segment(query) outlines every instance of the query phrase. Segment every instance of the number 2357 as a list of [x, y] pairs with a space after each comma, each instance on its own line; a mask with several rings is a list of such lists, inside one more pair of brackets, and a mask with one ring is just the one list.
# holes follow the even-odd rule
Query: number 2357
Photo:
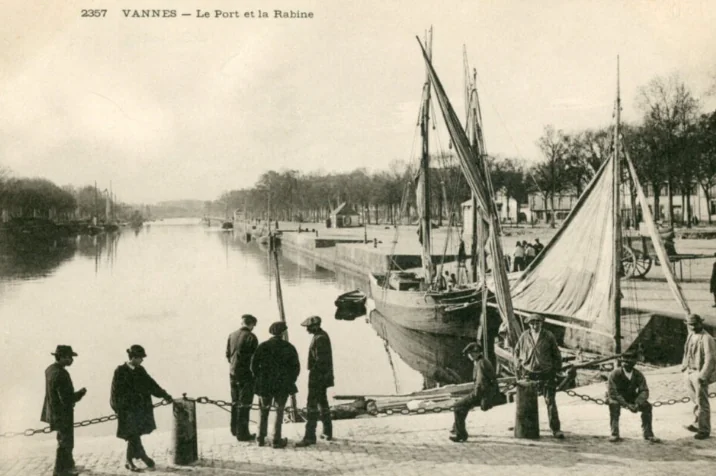
[[105, 17], [107, 12], [107, 9], [82, 9], [81, 12], [81, 17]]

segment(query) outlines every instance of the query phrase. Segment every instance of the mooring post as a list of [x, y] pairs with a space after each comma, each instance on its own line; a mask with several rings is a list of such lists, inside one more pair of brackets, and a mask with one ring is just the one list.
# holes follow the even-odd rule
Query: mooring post
[[516, 383], [516, 394], [515, 403], [516, 413], [514, 429], [514, 436], [517, 438], [534, 439], [539, 439], [538, 389], [536, 383], [526, 380], [518, 380]]
[[197, 436], [196, 405], [195, 401], [188, 400], [185, 393], [184, 398], [173, 401], [174, 426], [173, 439], [174, 457], [173, 462], [177, 465], [190, 465], [198, 460], [198, 443]]

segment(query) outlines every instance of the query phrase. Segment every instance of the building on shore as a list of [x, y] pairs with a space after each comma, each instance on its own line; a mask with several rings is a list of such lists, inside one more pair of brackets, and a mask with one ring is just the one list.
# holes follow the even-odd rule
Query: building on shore
[[338, 207], [331, 211], [330, 218], [335, 228], [345, 228], [362, 226], [361, 216], [355, 209], [353, 205], [346, 204], [348, 203], [343, 201]]
[[[531, 219], [532, 213], [528, 204], [519, 204], [516, 199], [507, 196], [501, 192], [497, 192], [495, 200], [497, 208], [498, 215], [502, 224], [508, 224], [529, 223]], [[472, 225], [472, 200], [467, 200], [461, 204], [461, 208], [463, 220], [463, 227], [468, 235], [471, 233]]]

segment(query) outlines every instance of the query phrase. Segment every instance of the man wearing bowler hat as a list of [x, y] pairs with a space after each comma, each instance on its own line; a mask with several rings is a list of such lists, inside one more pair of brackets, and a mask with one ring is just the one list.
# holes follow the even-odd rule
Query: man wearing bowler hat
[[54, 354], [56, 361], [45, 370], [46, 393], [40, 420], [50, 424], [51, 430], [57, 431], [57, 449], [53, 476], [60, 476], [75, 475], [79, 473], [76, 469], [72, 453], [74, 445], [74, 406], [86, 393], [86, 387], [75, 392], [70, 375], [66, 368], [73, 364], [73, 358], [79, 355], [68, 345], [58, 345]]
[[654, 436], [652, 425], [652, 405], [647, 401], [649, 397], [649, 389], [644, 375], [638, 370], [634, 368], [638, 358], [634, 352], [626, 352], [620, 358], [621, 367], [616, 368], [609, 374], [607, 385], [607, 396], [609, 408], [611, 436], [610, 441], [615, 442], [621, 441], [619, 423], [621, 408], [627, 408], [633, 413], [641, 412], [643, 438], [650, 442], [660, 442]]
[[258, 446], [264, 446], [268, 428], [269, 411], [272, 404], [276, 407], [272, 447], [277, 449], [284, 448], [287, 444], [287, 439], [282, 437], [282, 423], [285, 405], [289, 396], [297, 392], [296, 381], [300, 371], [300, 364], [298, 355], [294, 346], [282, 337], [288, 327], [285, 322], [279, 321], [270, 325], [269, 332], [272, 337], [258, 346], [251, 362], [251, 369], [254, 375], [254, 385], [255, 393], [259, 395], [260, 411], [260, 417], [258, 441]]
[[455, 433], [448, 438], [454, 442], [465, 442], [468, 438], [465, 421], [470, 410], [478, 404], [484, 412], [491, 408], [491, 400], [498, 387], [495, 371], [491, 363], [487, 359], [483, 358], [483, 352], [481, 346], [475, 342], [468, 344], [461, 352], [474, 362], [474, 385], [471, 393], [463, 398], [454, 405], [454, 415], [455, 421], [454, 425]]
[[686, 385], [690, 398], [695, 404], [693, 412], [695, 417], [694, 422], [685, 428], [695, 433], [694, 438], [699, 440], [709, 438], [711, 430], [710, 419], [710, 404], [708, 394], [708, 385], [716, 381], [716, 344], [712, 336], [703, 329], [703, 320], [698, 314], [690, 314], [687, 319], [687, 325], [690, 331], [686, 342], [681, 369], [685, 376]]
[[327, 398], [327, 388], [334, 386], [334, 379], [331, 342], [329, 336], [321, 327], [321, 317], [312, 315], [301, 323], [313, 337], [309, 349], [308, 362], [307, 366], [309, 373], [307, 403], [307, 420], [303, 439], [296, 444], [297, 448], [316, 444], [316, 430], [319, 413], [323, 426], [323, 438], [330, 441], [333, 436], [330, 409]]
[[242, 327], [230, 335], [227, 342], [226, 357], [230, 365], [230, 381], [232, 402], [231, 423], [231, 432], [240, 441], [252, 441], [256, 435], [249, 432], [250, 411], [254, 396], [254, 388], [253, 375], [250, 368], [253, 355], [258, 345], [258, 339], [252, 331], [256, 325], [257, 318], [249, 314], [244, 314], [241, 319]]
[[515, 350], [515, 355], [518, 365], [517, 371], [520, 376], [537, 383], [542, 391], [547, 408], [550, 428], [554, 436], [559, 439], [563, 439], [564, 435], [561, 428], [556, 401], [556, 376], [562, 365], [562, 357], [556, 339], [550, 331], [542, 328], [544, 317], [537, 314], [530, 314], [523, 320], [529, 327], [519, 338]]

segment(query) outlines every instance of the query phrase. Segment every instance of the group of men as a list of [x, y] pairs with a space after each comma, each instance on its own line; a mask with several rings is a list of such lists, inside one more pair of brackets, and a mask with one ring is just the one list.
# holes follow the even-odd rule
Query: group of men
[[[517, 377], [537, 386], [543, 395], [546, 404], [550, 428], [555, 438], [564, 439], [556, 402], [557, 374], [562, 368], [562, 356], [554, 335], [548, 330], [542, 328], [544, 317], [533, 313], [523, 320], [530, 327], [520, 335], [514, 350]], [[687, 319], [689, 334], [685, 345], [682, 366], [687, 390], [694, 405], [694, 421], [684, 428], [695, 433], [694, 438], [698, 440], [709, 438], [711, 431], [708, 386], [716, 381], [716, 344], [713, 337], [704, 330], [702, 317], [692, 313]], [[655, 443], [661, 441], [654, 436], [652, 406], [648, 401], [649, 389], [644, 374], [635, 368], [638, 359], [634, 352], [626, 352], [619, 357], [620, 365], [610, 372], [607, 382], [607, 400], [609, 408], [611, 436], [609, 442], [621, 442], [619, 423], [622, 407], [641, 415], [643, 439]], [[468, 437], [465, 421], [470, 409], [479, 405], [484, 412], [491, 408], [491, 401], [498, 387], [495, 371], [491, 363], [483, 357], [483, 350], [478, 343], [470, 343], [462, 352], [475, 363], [475, 376], [473, 391], [454, 406], [454, 425], [449, 439], [455, 442], [465, 442]]]
[[512, 271], [515, 272], [524, 270], [544, 248], [544, 246], [537, 237], [534, 244], [530, 243], [525, 240], [521, 241], [517, 241], [514, 253], [513, 254], [513, 264]]
[[[287, 447], [287, 439], [281, 436], [284, 409], [288, 398], [297, 392], [296, 382], [301, 369], [296, 348], [282, 337], [287, 329], [285, 322], [274, 322], [269, 328], [271, 338], [260, 344], [252, 331], [257, 323], [256, 317], [247, 314], [242, 316], [242, 327], [230, 335], [227, 342], [226, 357], [230, 365], [230, 380], [232, 403], [231, 432], [240, 441], [252, 441], [256, 439], [259, 446], [265, 446], [267, 437], [269, 413], [273, 405], [276, 415], [271, 446], [278, 449]], [[309, 348], [307, 365], [309, 373], [306, 409], [306, 421], [304, 437], [296, 446], [303, 447], [316, 444], [316, 429], [319, 415], [323, 425], [323, 438], [330, 441], [333, 436], [330, 409], [327, 398], [327, 389], [334, 385], [334, 379], [331, 342], [329, 336], [321, 327], [321, 317], [311, 316], [301, 323], [313, 337]], [[260, 417], [258, 438], [249, 431], [249, 415], [255, 394], [259, 396]]]

